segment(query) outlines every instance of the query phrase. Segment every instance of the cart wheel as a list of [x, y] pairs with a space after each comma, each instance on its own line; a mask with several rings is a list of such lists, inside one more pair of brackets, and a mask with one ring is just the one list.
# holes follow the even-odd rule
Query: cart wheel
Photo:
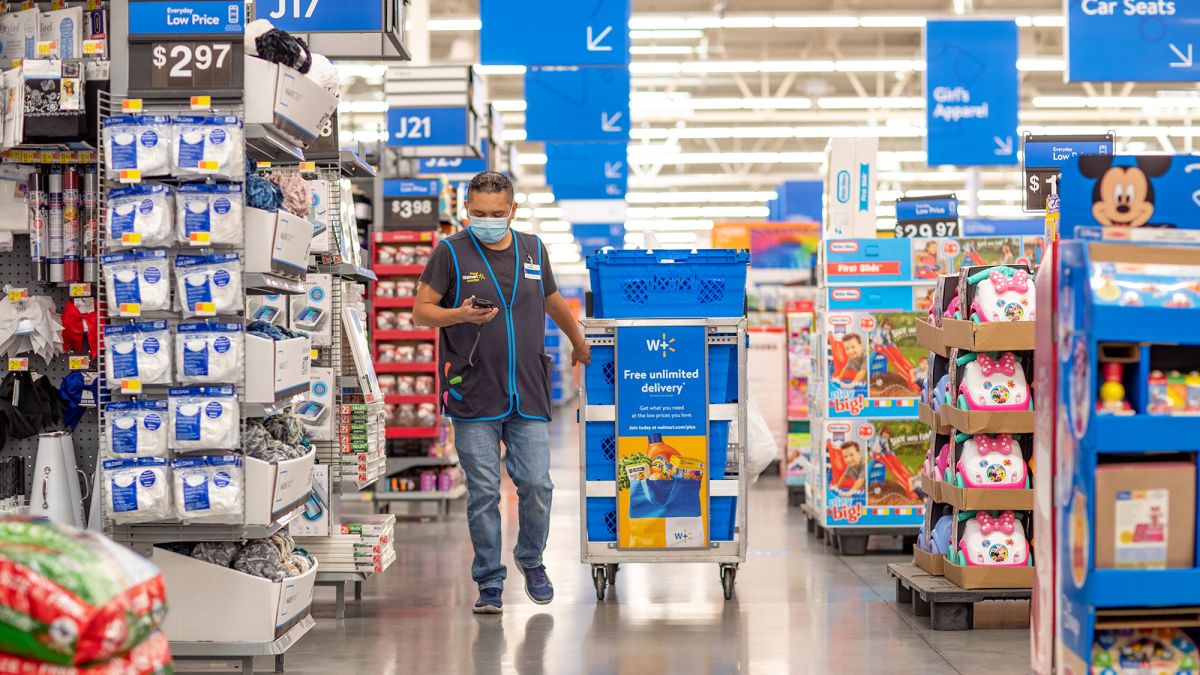
[[593, 565], [593, 577], [597, 600], [601, 602], [605, 599], [607, 584], [606, 565]]
[[606, 564], [606, 570], [607, 582], [609, 586], [615, 587], [615, 581], [617, 574], [619, 565], [616, 563]]
[[737, 567], [732, 565], [723, 565], [721, 568], [721, 582], [725, 600], [729, 600], [733, 597], [735, 581], [736, 577]]

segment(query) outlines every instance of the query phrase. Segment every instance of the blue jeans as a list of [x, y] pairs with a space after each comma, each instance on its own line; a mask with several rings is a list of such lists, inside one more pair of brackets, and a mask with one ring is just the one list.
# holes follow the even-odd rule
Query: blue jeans
[[467, 513], [469, 530], [474, 550], [472, 575], [479, 588], [503, 588], [507, 571], [501, 560], [502, 533], [500, 510], [500, 440], [506, 445], [505, 466], [517, 489], [518, 501], [519, 533], [514, 552], [515, 561], [525, 569], [542, 565], [542, 555], [548, 539], [553, 486], [550, 476], [549, 423], [512, 416], [506, 419], [494, 421], [454, 421], [455, 443], [461, 465], [465, 472], [468, 491]]

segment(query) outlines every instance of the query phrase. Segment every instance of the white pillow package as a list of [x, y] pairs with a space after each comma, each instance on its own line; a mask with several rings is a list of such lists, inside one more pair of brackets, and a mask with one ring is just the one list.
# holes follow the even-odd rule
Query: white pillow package
[[133, 252], [104, 255], [103, 259], [109, 316], [139, 316], [142, 311], [171, 310], [169, 270], [166, 250], [138, 250]]
[[156, 247], [170, 245], [175, 240], [174, 229], [175, 212], [172, 202], [170, 188], [164, 185], [152, 184], [139, 184], [110, 190], [105, 230], [107, 247], [113, 249], [141, 247]]
[[110, 171], [139, 170], [142, 177], [170, 176], [171, 172], [173, 130], [169, 116], [118, 116], [105, 118], [103, 138], [107, 164]]
[[242, 381], [244, 366], [243, 356], [244, 340], [244, 326], [239, 323], [182, 323], [177, 326], [176, 347], [176, 378], [182, 384], [234, 384]]
[[203, 314], [197, 306], [212, 303], [215, 314], [237, 314], [245, 309], [242, 294], [242, 266], [239, 254], [227, 253], [211, 255], [177, 255], [175, 262], [178, 296], [184, 317], [198, 316]]
[[103, 462], [104, 506], [108, 516], [115, 524], [143, 523], [170, 520], [173, 516], [169, 472], [165, 458], [141, 457], [134, 459], [111, 459]]
[[170, 448], [181, 451], [210, 450], [232, 450], [238, 447], [239, 425], [239, 407], [233, 386], [205, 386], [203, 387], [175, 388], [169, 389], [170, 423], [171, 432]]
[[214, 184], [199, 183], [181, 185], [176, 192], [176, 220], [179, 239], [182, 243], [198, 246], [219, 245], [242, 246], [244, 242], [243, 210], [244, 206], [244, 192], [242, 184]]
[[106, 368], [109, 381], [116, 383], [126, 379], [139, 380], [142, 384], [167, 385], [172, 383], [170, 336], [168, 325], [165, 319], [147, 322], [119, 325], [107, 325], [103, 328], [107, 353]]
[[174, 118], [175, 142], [172, 160], [175, 175], [200, 175], [231, 179], [243, 179], [245, 170], [244, 139], [241, 120], [237, 116], [227, 115], [207, 116], [179, 116]]
[[214, 455], [210, 456], [178, 457], [171, 462], [173, 477], [176, 516], [186, 523], [196, 522], [237, 524], [244, 522], [244, 498], [243, 494], [244, 476], [242, 457], [234, 455]]
[[168, 402], [164, 399], [142, 399], [135, 401], [112, 402], [105, 405], [107, 424], [104, 437], [106, 454], [111, 457], [165, 457], [168, 453]]

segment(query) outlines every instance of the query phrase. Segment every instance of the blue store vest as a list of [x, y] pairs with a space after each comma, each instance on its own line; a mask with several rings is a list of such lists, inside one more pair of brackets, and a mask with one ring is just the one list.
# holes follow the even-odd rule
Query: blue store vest
[[[516, 253], [515, 283], [511, 296], [502, 297], [499, 284], [483, 251], [483, 245], [466, 229], [447, 238], [440, 244], [448, 247], [454, 263], [455, 291], [442, 297], [441, 307], [456, 308], [471, 296], [491, 300], [500, 310], [496, 318], [482, 327], [469, 323], [442, 328], [439, 361], [443, 389], [448, 395], [443, 397], [445, 415], [457, 420], [472, 421], [500, 420], [514, 415], [548, 422], [551, 416], [550, 393], [550, 357], [545, 354], [545, 298], [541, 272], [542, 248], [536, 236], [512, 231]], [[468, 362], [478, 334], [479, 340], [472, 367]]]

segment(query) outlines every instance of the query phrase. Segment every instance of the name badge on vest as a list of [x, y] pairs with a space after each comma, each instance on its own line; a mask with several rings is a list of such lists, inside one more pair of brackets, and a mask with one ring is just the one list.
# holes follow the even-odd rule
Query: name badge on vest
[[541, 265], [532, 263], [524, 263], [524, 275], [526, 279], [541, 281], [542, 277]]

